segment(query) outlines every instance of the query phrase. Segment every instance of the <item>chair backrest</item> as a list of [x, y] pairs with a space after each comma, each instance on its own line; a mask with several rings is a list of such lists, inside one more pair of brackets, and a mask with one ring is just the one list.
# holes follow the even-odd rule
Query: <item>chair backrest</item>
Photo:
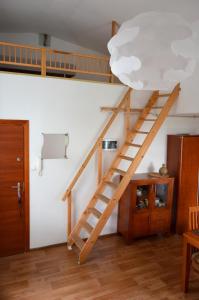
[[195, 206], [193, 207], [189, 207], [189, 229], [190, 231], [199, 229], [199, 206]]

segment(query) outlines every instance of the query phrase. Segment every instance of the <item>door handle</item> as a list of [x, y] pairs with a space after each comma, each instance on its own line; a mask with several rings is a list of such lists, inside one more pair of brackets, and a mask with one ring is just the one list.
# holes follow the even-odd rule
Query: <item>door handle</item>
[[17, 189], [17, 195], [18, 201], [18, 205], [21, 209], [22, 204], [22, 200], [21, 187], [21, 183], [19, 182], [18, 181], [16, 186], [13, 186], [10, 188]]

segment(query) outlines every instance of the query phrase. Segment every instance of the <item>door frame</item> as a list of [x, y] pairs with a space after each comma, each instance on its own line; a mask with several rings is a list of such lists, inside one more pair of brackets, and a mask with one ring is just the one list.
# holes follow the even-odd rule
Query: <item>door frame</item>
[[27, 120], [18, 120], [0, 119], [0, 125], [12, 125], [23, 126], [24, 132], [24, 188], [24, 231], [25, 237], [24, 239], [25, 243], [24, 248], [27, 252], [30, 248], [30, 217], [29, 206], [30, 208], [29, 201], [29, 121]]

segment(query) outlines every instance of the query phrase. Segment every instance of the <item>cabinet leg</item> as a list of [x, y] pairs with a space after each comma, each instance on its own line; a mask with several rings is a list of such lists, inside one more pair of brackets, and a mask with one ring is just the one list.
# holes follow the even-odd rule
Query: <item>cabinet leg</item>
[[183, 243], [183, 259], [182, 276], [182, 284], [183, 292], [186, 293], [188, 292], [189, 284], [190, 269], [191, 261], [191, 247], [189, 243], [187, 241], [185, 237], [184, 236]]

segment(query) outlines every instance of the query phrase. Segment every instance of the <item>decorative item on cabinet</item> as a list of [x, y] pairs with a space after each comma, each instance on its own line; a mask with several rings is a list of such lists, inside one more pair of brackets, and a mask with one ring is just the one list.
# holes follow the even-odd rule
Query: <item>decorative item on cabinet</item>
[[172, 205], [174, 178], [163, 177], [155, 178], [150, 177], [148, 173], [141, 174], [135, 174], [129, 184], [120, 200], [119, 204], [118, 225], [118, 232], [124, 236], [125, 240], [129, 243], [135, 238], [156, 234], [162, 234], [170, 232]]
[[159, 170], [159, 174], [162, 176], [167, 176], [168, 174], [168, 170], [166, 166], [166, 164], [162, 164], [161, 168]]
[[188, 214], [190, 206], [195, 206], [199, 205], [199, 139], [199, 135], [177, 134], [179, 135], [168, 135], [167, 142], [167, 167], [170, 175], [175, 177], [174, 194], [174, 199], [172, 223], [172, 230], [179, 234], [181, 234], [188, 230]]

